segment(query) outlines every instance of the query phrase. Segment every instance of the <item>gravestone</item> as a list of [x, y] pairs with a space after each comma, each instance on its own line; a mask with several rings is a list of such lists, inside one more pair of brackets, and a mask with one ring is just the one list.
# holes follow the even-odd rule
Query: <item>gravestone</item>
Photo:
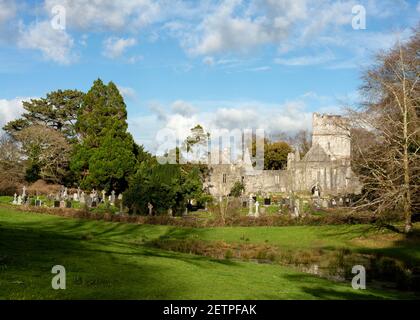
[[345, 200], [345, 204], [348, 208], [350, 205], [350, 198], [346, 198]]
[[65, 208], [66, 206], [66, 201], [62, 200], [61, 199], [59, 207], [61, 208]]
[[322, 203], [321, 204], [322, 208], [329, 208], [329, 203], [327, 199], [322, 199]]
[[295, 201], [294, 210], [293, 209], [294, 215], [294, 217], [297, 218], [300, 216], [300, 201]]
[[248, 202], [246, 200], [242, 200], [242, 207], [245, 208], [248, 206]]
[[102, 192], [102, 198], [101, 202], [105, 203], [106, 196], [106, 192], [104, 189]]
[[87, 195], [85, 197], [85, 202], [86, 204], [89, 208], [92, 207], [92, 203], [93, 201], [91, 197]]
[[17, 199], [17, 205], [22, 205], [22, 197], [19, 195]]
[[40, 199], [36, 199], [35, 202], [35, 206], [37, 207], [41, 207], [42, 205], [42, 201]]
[[12, 203], [15, 205], [17, 205], [18, 201], [16, 192], [14, 195], [14, 199]]
[[331, 205], [334, 207], [338, 206], [337, 205], [337, 203], [334, 197], [331, 202]]
[[148, 213], [150, 217], [152, 215], [153, 205], [150, 203], [148, 203]]
[[168, 216], [173, 217], [173, 212], [172, 208], [169, 208], [167, 212], [168, 212]]
[[255, 215], [253, 216], [258, 217], [259, 217], [259, 203], [257, 200], [255, 203]]
[[84, 204], [85, 202], [86, 204], [86, 196], [84, 192], [82, 192], [80, 197], [79, 200], [80, 198], [80, 203]]
[[248, 215], [251, 216], [253, 215], [253, 209], [252, 211], [254, 200], [252, 196], [250, 196], [248, 201], [249, 211]]
[[116, 195], [115, 197], [115, 192], [116, 191], [112, 190], [110, 198], [111, 205], [115, 205]]
[[341, 208], [344, 204], [343, 198], [341, 197], [340, 196], [338, 203], [338, 204]]
[[123, 198], [123, 196], [124, 195], [120, 194], [118, 195], [118, 199], [120, 203], [120, 213], [123, 213], [123, 200], [122, 202]]
[[73, 201], [78, 202], [79, 202], [79, 197], [77, 193], [74, 193], [73, 196]]

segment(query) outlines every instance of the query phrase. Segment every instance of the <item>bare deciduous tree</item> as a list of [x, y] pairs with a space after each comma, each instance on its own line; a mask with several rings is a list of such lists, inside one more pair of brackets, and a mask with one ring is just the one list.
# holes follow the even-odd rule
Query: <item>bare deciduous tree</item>
[[24, 181], [24, 169], [25, 169], [21, 151], [18, 145], [14, 139], [9, 136], [5, 134], [0, 137], [0, 192], [3, 194], [12, 194], [17, 191], [18, 186]]
[[372, 207], [377, 212], [384, 212], [388, 210], [403, 210], [405, 219], [405, 232], [409, 232], [412, 227], [411, 217], [415, 209], [419, 207], [420, 157], [419, 158], [420, 143], [419, 74], [420, 66], [419, 62], [420, 36], [418, 30], [411, 40], [405, 44], [398, 43], [391, 51], [378, 55], [374, 66], [364, 73], [361, 91], [365, 100], [359, 108], [351, 110], [348, 114], [357, 138], [353, 140], [354, 160], [354, 167], [364, 185], [364, 196], [358, 207]]
[[62, 178], [66, 173], [68, 169], [69, 157], [71, 147], [63, 134], [53, 129], [40, 125], [35, 125], [24, 129], [16, 134], [16, 139], [22, 144], [22, 148], [25, 154], [31, 161], [35, 161], [40, 170], [39, 176], [44, 180], [56, 183], [60, 183]]

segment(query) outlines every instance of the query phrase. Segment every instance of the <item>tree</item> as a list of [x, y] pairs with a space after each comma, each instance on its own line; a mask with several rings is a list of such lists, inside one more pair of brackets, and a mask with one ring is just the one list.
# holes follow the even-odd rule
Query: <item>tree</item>
[[198, 124], [193, 128], [191, 128], [191, 133], [186, 139], [182, 147], [183, 151], [187, 151], [185, 156], [190, 162], [199, 163], [207, 163], [208, 157], [208, 142], [211, 134], [205, 132], [203, 127]]
[[69, 158], [71, 147], [63, 133], [46, 126], [40, 125], [34, 125], [25, 128], [15, 134], [15, 138], [22, 146], [22, 150], [27, 158], [28, 166], [26, 173], [26, 180], [30, 182], [34, 182], [40, 178], [48, 182], [59, 183], [63, 182], [68, 173]]
[[24, 177], [25, 165], [23, 160], [23, 156], [17, 142], [11, 137], [5, 134], [0, 136], [0, 194], [7, 195], [12, 195], [18, 191], [18, 187], [24, 182]]
[[[264, 138], [264, 170], [280, 170], [286, 168], [287, 164], [287, 157], [289, 153], [293, 151], [289, 144], [284, 141], [272, 141], [267, 138]], [[252, 156], [256, 156], [256, 146], [257, 138], [254, 136], [251, 143], [252, 149]], [[255, 167], [255, 162], [253, 164]], [[258, 141], [262, 141], [262, 139]]]
[[404, 212], [405, 222], [405, 232], [409, 232], [412, 228], [411, 216], [415, 208], [419, 208], [420, 196], [420, 165], [419, 153], [420, 147], [419, 68], [420, 35], [418, 29], [412, 39], [406, 44], [397, 43], [389, 52], [382, 53], [377, 56], [375, 65], [364, 73], [361, 90], [364, 100], [360, 108], [351, 110], [349, 114], [354, 127], [371, 132], [374, 138], [370, 141], [356, 144], [355, 148], [357, 153], [354, 166], [364, 185], [364, 197], [358, 207], [372, 207], [378, 213], [390, 210], [400, 210]]
[[78, 110], [80, 109], [83, 99], [84, 93], [76, 90], [59, 90], [47, 94], [46, 98], [36, 99], [32, 99], [29, 101], [23, 101], [23, 106], [26, 112], [22, 116], [22, 118], [9, 122], [4, 126], [4, 130], [8, 133], [13, 136], [24, 129], [34, 125], [42, 125], [60, 132], [70, 141], [75, 142], [76, 133], [75, 126]]
[[311, 147], [311, 137], [310, 133], [306, 130], [301, 130], [292, 138], [292, 142], [299, 151], [301, 159], [302, 158], [303, 158], [309, 150]]
[[281, 141], [276, 142], [272, 142], [268, 141], [265, 146], [264, 163], [264, 169], [269, 170], [280, 170], [286, 168], [287, 164], [287, 157], [290, 152], [292, 152], [292, 148], [290, 147], [288, 143]]
[[79, 111], [76, 124], [77, 133], [80, 144], [75, 146], [71, 161], [71, 170], [81, 177], [81, 187], [86, 188], [98, 188], [122, 192], [128, 186], [128, 176], [135, 172], [136, 158], [145, 154], [135, 143], [131, 135], [127, 131], [127, 113], [124, 101], [116, 86], [111, 81], [107, 86], [99, 79], [94, 82], [92, 87], [84, 97], [82, 107]]
[[172, 209], [176, 212], [182, 212], [189, 200], [193, 199], [200, 200], [203, 193], [203, 187], [199, 172], [197, 168], [188, 172], [183, 172], [180, 165], [176, 164], [165, 164], [161, 165], [154, 161], [150, 162], [143, 162], [137, 171], [130, 180], [129, 187], [124, 194], [124, 202], [130, 208], [132, 212], [144, 214], [147, 212], [147, 207], [148, 203], [152, 204], [156, 212], [161, 213], [166, 213], [168, 209]]
[[230, 196], [232, 196], [236, 198], [240, 197], [245, 190], [245, 188], [244, 184], [239, 181], [236, 181], [233, 186], [230, 192]]

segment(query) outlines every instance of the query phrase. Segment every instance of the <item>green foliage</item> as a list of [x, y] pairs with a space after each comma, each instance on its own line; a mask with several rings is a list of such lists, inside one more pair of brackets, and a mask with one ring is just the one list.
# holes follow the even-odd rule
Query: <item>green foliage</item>
[[162, 214], [166, 214], [168, 209], [172, 209], [175, 214], [183, 211], [188, 200], [195, 199], [198, 201], [202, 200], [203, 192], [203, 187], [199, 169], [195, 168], [189, 171], [182, 170], [181, 165], [171, 164], [158, 164], [155, 162], [143, 162], [139, 167], [137, 171], [131, 179], [128, 190], [124, 194], [124, 204], [130, 208], [131, 212], [144, 214], [148, 212], [147, 206], [150, 202], [153, 206], [153, 211]]
[[98, 78], [84, 98], [82, 107], [79, 112], [76, 125], [77, 131], [82, 143], [75, 147], [72, 157], [71, 168], [77, 175], [82, 176], [81, 183], [82, 188], [99, 188], [108, 190], [123, 191], [128, 185], [127, 177], [134, 173], [137, 158], [141, 159], [144, 153], [140, 147], [136, 146], [132, 137], [128, 132], [126, 105], [116, 86], [111, 81], [107, 86]]
[[38, 164], [36, 163], [30, 163], [25, 173], [25, 180], [30, 183], [33, 183], [40, 179], [40, 168]]
[[[293, 151], [289, 144], [283, 141], [279, 141], [273, 142], [266, 138], [264, 140], [264, 170], [279, 170], [284, 169], [287, 165], [287, 157], [289, 153]], [[252, 155], [255, 156], [256, 154], [256, 139], [254, 136], [252, 143]]]
[[264, 169], [269, 170], [279, 170], [284, 169], [287, 165], [287, 157], [290, 152], [292, 152], [292, 148], [290, 147], [288, 143], [281, 141], [277, 142], [270, 142], [266, 143], [265, 147], [264, 164]]
[[237, 197], [241, 196], [242, 192], [245, 191], [245, 187], [244, 184], [238, 181], [236, 181], [233, 186], [230, 192], [230, 196]]
[[76, 133], [75, 126], [78, 111], [82, 104], [84, 93], [76, 90], [59, 90], [47, 94], [46, 98], [37, 99], [33, 99], [23, 102], [23, 107], [25, 111], [21, 118], [11, 121], [4, 126], [4, 130], [13, 136], [18, 132], [33, 125], [42, 125], [61, 132], [70, 141], [75, 142]]

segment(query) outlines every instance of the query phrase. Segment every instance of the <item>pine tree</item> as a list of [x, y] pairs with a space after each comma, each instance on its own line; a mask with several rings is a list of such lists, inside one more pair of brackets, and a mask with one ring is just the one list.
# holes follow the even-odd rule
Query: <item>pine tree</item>
[[81, 186], [84, 188], [98, 188], [110, 191], [112, 189], [119, 192], [124, 190], [127, 186], [128, 177], [133, 173], [136, 162], [136, 157], [135, 153], [136, 149], [132, 136], [128, 132], [126, 105], [115, 84], [110, 82], [107, 86], [99, 79], [94, 82], [92, 87], [84, 97], [83, 104], [78, 116], [76, 127], [80, 144], [76, 146], [72, 157], [71, 168], [77, 175], [81, 176]]

